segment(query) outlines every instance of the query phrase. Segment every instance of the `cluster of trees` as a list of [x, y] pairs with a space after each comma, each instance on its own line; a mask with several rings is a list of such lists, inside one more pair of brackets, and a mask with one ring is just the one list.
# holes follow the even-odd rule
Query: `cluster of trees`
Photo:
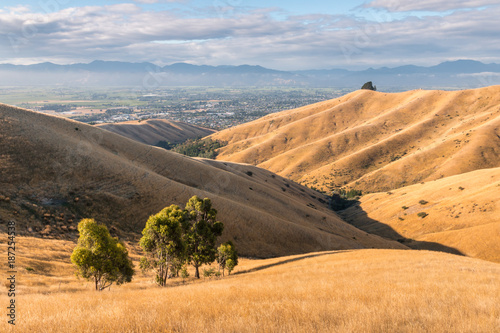
[[206, 158], [215, 159], [218, 153], [216, 150], [226, 145], [226, 143], [218, 140], [206, 139], [199, 139], [197, 140], [187, 140], [186, 142], [177, 145], [172, 148], [173, 151], [189, 156], [194, 157], [202, 157]]
[[331, 208], [335, 211], [343, 210], [349, 207], [355, 203], [359, 198], [362, 194], [361, 190], [352, 189], [348, 190], [341, 188], [343, 189], [334, 190], [331, 197], [330, 204]]
[[354, 199], [354, 198], [362, 196], [362, 192], [361, 190], [351, 189], [347, 190], [342, 188], [333, 192], [336, 193], [342, 198], [345, 199]]
[[170, 142], [165, 140], [160, 140], [162, 141], [158, 141], [155, 146], [168, 150], [172, 150], [177, 144], [173, 143]]
[[[141, 270], [154, 270], [156, 283], [161, 286], [165, 286], [168, 277], [178, 277], [181, 272], [184, 278], [188, 276], [186, 265], [192, 265], [195, 270], [195, 277], [200, 278], [199, 270], [202, 265], [211, 264], [216, 260], [224, 276], [225, 269], [230, 273], [238, 263], [238, 256], [234, 245], [230, 242], [224, 243], [217, 247], [217, 238], [222, 234], [223, 224], [216, 220], [217, 211], [212, 206], [211, 200], [207, 198], [203, 199], [193, 196], [187, 203], [184, 210], [174, 204], [149, 217], [139, 243], [145, 254], [140, 261]], [[111, 236], [105, 225], [99, 224], [94, 219], [83, 219], [78, 226], [80, 237], [71, 257], [71, 261], [76, 265], [78, 275], [90, 280], [94, 280], [96, 290], [102, 290], [114, 283], [120, 284], [131, 281], [134, 271], [133, 266], [123, 242]]]

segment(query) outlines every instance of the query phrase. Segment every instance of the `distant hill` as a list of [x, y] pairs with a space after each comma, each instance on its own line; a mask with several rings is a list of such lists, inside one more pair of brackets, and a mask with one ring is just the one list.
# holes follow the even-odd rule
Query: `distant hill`
[[319, 86], [351, 87], [358, 88], [365, 82], [372, 81], [382, 90], [399, 91], [403, 91], [422, 88], [427, 89], [437, 89], [441, 88], [452, 89], [457, 89], [476, 88], [500, 84], [500, 65], [495, 63], [489, 64], [485, 64], [481, 62], [472, 60], [458, 60], [454, 61], [447, 61], [434, 66], [425, 67], [423, 66], [407, 65], [391, 68], [386, 67], [376, 68], [370, 68], [365, 70], [355, 71], [350, 71], [341, 69], [325, 70], [303, 71], [295, 71], [294, 74], [307, 76], [312, 85]]
[[114, 61], [101, 61], [97, 60], [87, 64], [58, 65], [50, 63], [45, 63], [30, 65], [22, 65], [0, 64], [0, 85], [59, 85], [63, 84], [69, 86], [137, 86], [145, 90], [165, 86], [258, 86], [281, 85], [304, 85], [296, 80], [302, 77], [294, 73], [269, 69], [259, 66], [244, 65], [236, 66], [221, 66], [195, 65], [184, 63], [176, 63], [171, 65], [161, 66], [146, 62], [140, 63], [133, 63]]
[[322, 250], [361, 248], [407, 248], [401, 244], [370, 235], [344, 222], [328, 208], [328, 203], [322, 195], [265, 170], [248, 165], [191, 158], [137, 142], [94, 126], [0, 104], [0, 232], [6, 232], [6, 221], [15, 220], [18, 234], [54, 238], [77, 238], [76, 225], [81, 218], [93, 217], [107, 224], [113, 234], [132, 240], [138, 239], [148, 217], [169, 204], [183, 205], [193, 195], [211, 198], [221, 220], [225, 225], [223, 240], [234, 240], [242, 256], [267, 257]]
[[381, 90], [400, 91], [419, 88], [433, 89], [438, 88], [457, 89], [474, 88], [500, 84], [500, 64], [487, 64], [472, 60], [447, 61], [437, 65], [428, 67], [408, 65], [393, 68], [383, 67], [356, 71], [343, 69], [328, 69], [293, 71], [280, 71], [253, 65], [227, 66], [197, 65], [182, 63], [160, 66], [148, 62], [136, 63], [97, 60], [87, 64], [58, 65], [50, 63], [43, 63], [24, 66], [20, 65], [0, 64], [0, 85], [42, 85], [97, 86], [122, 85], [136, 86], [148, 89], [164, 86], [285, 86], [312, 87], [328, 87], [358, 89], [364, 82], [371, 81]]
[[390, 94], [366, 90], [354, 92], [340, 98], [266, 116], [258, 120], [213, 134], [210, 138], [228, 141], [228, 145], [220, 149], [218, 160], [253, 164], [312, 187], [316, 187], [330, 193], [335, 189], [348, 188], [360, 190], [365, 193], [358, 204], [338, 213], [344, 220], [367, 232], [398, 241], [412, 248], [459, 253], [492, 261], [500, 262], [498, 237], [500, 233], [500, 118], [500, 85], [486, 88], [451, 92], [419, 90]]
[[256, 165], [298, 182], [330, 192], [335, 188], [348, 187], [370, 192], [386, 191], [409, 185], [481, 169], [500, 167], [500, 85], [480, 89], [448, 92], [417, 90], [393, 94], [364, 90], [360, 90], [336, 99], [269, 115], [254, 121], [215, 133], [210, 137], [230, 143], [221, 149], [217, 159]]
[[99, 127], [112, 132], [149, 145], [155, 145], [160, 141], [164, 141], [176, 144], [186, 141], [188, 139], [195, 139], [209, 135], [217, 131], [210, 129], [187, 123], [172, 121], [161, 119], [149, 119], [151, 120], [140, 121], [131, 121], [96, 125]]

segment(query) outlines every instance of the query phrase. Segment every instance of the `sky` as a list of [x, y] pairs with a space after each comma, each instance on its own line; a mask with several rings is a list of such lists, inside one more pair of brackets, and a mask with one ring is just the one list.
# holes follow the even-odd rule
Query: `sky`
[[18, 1], [2, 0], [0, 4], [0, 63], [27, 64], [50, 62], [59, 64], [86, 63], [96, 60], [139, 62], [151, 62], [161, 66], [179, 62], [184, 62], [199, 65], [257, 65], [280, 70], [331, 69], [335, 68], [358, 69], [401, 66], [411, 64], [429, 66], [445, 61], [464, 59], [473, 59], [487, 63], [500, 62], [500, 2], [496, 0], [422, 0], [418, 1], [376, 0], [327, 1], [309, 0], [305, 1], [247, 0], [85, 0], [29, 0], [20, 5]]

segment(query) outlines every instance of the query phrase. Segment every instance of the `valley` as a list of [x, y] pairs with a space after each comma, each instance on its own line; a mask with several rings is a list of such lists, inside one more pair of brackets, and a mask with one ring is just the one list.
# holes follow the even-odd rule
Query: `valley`
[[224, 88], [191, 86], [163, 87], [138, 85], [134, 86], [99, 86], [81, 87], [76, 85], [60, 86], [21, 86], [3, 87], [0, 91], [0, 102], [28, 109], [92, 124], [112, 123], [128, 121], [139, 121], [151, 119], [161, 119], [188, 123], [217, 130], [254, 120], [267, 114], [309, 104], [342, 95], [353, 90], [344, 88], [305, 88], [283, 87], [228, 87]]
[[[75, 120], [0, 104], [0, 157], [0, 249], [7, 251], [7, 221], [15, 221], [17, 236], [16, 256], [19, 330], [47, 332], [72, 331], [82, 332], [221, 331], [255, 332], [264, 326], [271, 331], [368, 332], [468, 331], [490, 332], [499, 327], [500, 309], [498, 304], [500, 263], [498, 204], [500, 199], [498, 86], [457, 92], [419, 91], [391, 94], [360, 90], [335, 99], [276, 113], [218, 132], [190, 124], [158, 119], [92, 126]], [[225, 227], [220, 242], [233, 240], [242, 259], [230, 276], [194, 279], [192, 266], [188, 278], [170, 278], [165, 289], [153, 284], [153, 274], [138, 269], [142, 251], [137, 243], [147, 218], [172, 203], [180, 205], [193, 195], [211, 198]], [[78, 236], [77, 222], [90, 216], [107, 225], [112, 235], [124, 240], [137, 272], [132, 282], [97, 293], [86, 279], [76, 279], [70, 257]], [[188, 157], [151, 145], [163, 139], [180, 142], [203, 135], [228, 144], [218, 149], [217, 160]], [[356, 189], [362, 192], [344, 210], [332, 211], [331, 192], [341, 189]], [[7, 294], [1, 294], [0, 303], [8, 302]]]
[[145, 145], [94, 126], [27, 110], [0, 105], [0, 121], [2, 125], [1, 165], [0, 210], [4, 233], [7, 220], [17, 220], [19, 235], [34, 235], [56, 238], [77, 238], [76, 226], [79, 219], [91, 217], [107, 224], [114, 234], [136, 241], [148, 217], [173, 203], [181, 205], [194, 195], [210, 198], [219, 212], [219, 217], [225, 224], [223, 240], [234, 240], [242, 256], [269, 257], [317, 251], [356, 248], [407, 248], [397, 242], [368, 234], [344, 222], [329, 208], [328, 199], [321, 194], [263, 169], [243, 164], [187, 157], [161, 148]]

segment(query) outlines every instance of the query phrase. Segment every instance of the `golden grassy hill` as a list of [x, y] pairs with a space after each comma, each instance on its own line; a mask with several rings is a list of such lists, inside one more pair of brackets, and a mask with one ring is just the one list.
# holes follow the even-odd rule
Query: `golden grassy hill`
[[194, 139], [207, 136], [215, 132], [215, 130], [210, 129], [187, 123], [172, 121], [161, 119], [149, 119], [151, 120], [140, 121], [131, 121], [108, 124], [101, 124], [96, 126], [112, 132], [149, 145], [155, 145], [160, 141], [166, 141], [172, 143], [180, 143], [185, 141], [188, 139]]
[[[48, 240], [18, 237], [20, 248], [17, 305], [17, 321], [15, 329], [11, 329], [4, 319], [0, 324], [0, 331], [47, 332], [288, 332], [496, 332], [500, 324], [500, 265], [476, 259], [435, 252], [372, 249], [313, 253], [262, 260], [242, 259], [231, 276], [219, 279], [187, 279], [185, 284], [180, 278], [169, 280], [169, 288], [160, 288], [153, 284], [150, 276], [144, 276], [139, 272], [133, 282], [98, 293], [92, 290], [92, 284], [75, 278], [68, 258], [75, 243], [59, 240]], [[35, 260], [50, 260], [43, 271], [33, 264]], [[8, 304], [7, 293], [0, 293], [0, 304]], [[36, 269], [30, 273], [22, 269], [26, 264]], [[39, 254], [29, 250], [36, 247], [40, 249]], [[34, 257], [30, 261], [24, 257]], [[0, 244], [2, 250], [6, 244]]]
[[142, 144], [96, 127], [77, 122], [0, 104], [0, 207], [1, 229], [5, 232], [6, 220], [16, 219], [19, 234], [61, 238], [76, 237], [75, 227], [80, 218], [91, 217], [108, 224], [113, 234], [136, 240], [148, 217], [171, 204], [184, 205], [191, 196], [210, 197], [219, 213], [218, 217], [225, 225], [223, 239], [234, 239], [242, 255], [264, 257], [323, 250], [378, 247], [387, 248], [407, 248], [397, 243], [367, 234], [344, 222], [328, 208], [328, 204], [319, 193], [296, 184], [265, 170], [246, 165], [191, 158], [158, 148]]
[[[373, 193], [361, 197], [359, 205], [350, 207], [339, 213], [345, 220], [366, 231], [391, 239], [405, 239], [404, 244], [414, 248], [438, 249], [436, 243], [455, 249], [468, 256], [479, 258], [496, 262], [500, 262], [500, 167], [475, 171], [402, 188], [385, 193]], [[422, 218], [423, 213], [429, 214]]]
[[371, 192], [383, 191], [480, 169], [500, 166], [500, 85], [472, 90], [456, 91], [431, 91], [417, 90], [400, 93], [387, 93], [364, 90], [359, 90], [339, 98], [269, 115], [252, 122], [213, 134], [211, 138], [230, 142], [227, 146], [221, 149], [217, 159], [229, 161], [251, 163], [298, 182], [327, 191], [340, 187], [346, 186]]

